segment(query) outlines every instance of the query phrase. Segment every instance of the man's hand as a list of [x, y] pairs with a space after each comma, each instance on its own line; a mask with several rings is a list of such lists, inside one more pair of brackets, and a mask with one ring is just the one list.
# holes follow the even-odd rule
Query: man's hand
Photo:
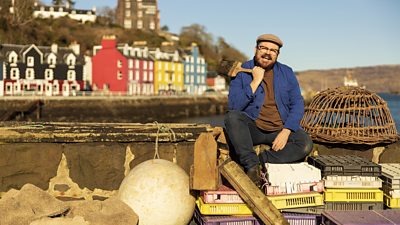
[[253, 80], [250, 84], [250, 85], [254, 94], [257, 88], [260, 84], [262, 81], [264, 77], [265, 70], [263, 68], [256, 66], [252, 69]]
[[288, 138], [291, 132], [289, 129], [284, 128], [277, 136], [273, 142], [272, 149], [272, 150], [277, 151], [282, 150], [285, 146], [287, 144]]

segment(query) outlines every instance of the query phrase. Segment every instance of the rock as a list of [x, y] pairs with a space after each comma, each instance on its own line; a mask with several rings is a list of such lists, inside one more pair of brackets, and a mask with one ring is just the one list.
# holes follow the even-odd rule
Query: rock
[[114, 197], [112, 197], [104, 201], [93, 200], [91, 201], [73, 201], [69, 202], [71, 209], [67, 216], [67, 217], [71, 217], [82, 216], [87, 221], [91, 224], [98, 225], [116, 225], [114, 224], [123, 225], [136, 225], [138, 222], [138, 217], [134, 211], [126, 204], [120, 200]]
[[89, 222], [85, 221], [86, 220], [82, 217], [79, 216], [72, 218], [43, 218], [39, 220], [36, 220], [29, 224], [30, 225], [91, 225]]
[[56, 216], [65, 214], [69, 210], [69, 206], [63, 202], [50, 195], [46, 192], [35, 186], [31, 184], [27, 184], [22, 187], [21, 191], [11, 190], [4, 195], [0, 200], [0, 225], [25, 225], [29, 224], [35, 220], [45, 217]]

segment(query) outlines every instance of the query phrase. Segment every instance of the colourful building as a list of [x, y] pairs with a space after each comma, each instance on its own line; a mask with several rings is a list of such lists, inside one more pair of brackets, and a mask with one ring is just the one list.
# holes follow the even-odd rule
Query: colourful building
[[154, 83], [154, 90], [156, 94], [166, 94], [181, 93], [183, 90], [183, 78], [184, 72], [183, 63], [178, 51], [179, 50], [163, 50], [163, 52], [160, 48], [150, 49], [150, 55], [155, 59], [154, 66], [154, 76], [155, 74]]
[[190, 48], [183, 52], [184, 56], [183, 55], [184, 61], [184, 90], [189, 94], [194, 94], [198, 95], [203, 93], [207, 88], [206, 80], [207, 76], [207, 65], [203, 56], [201, 56], [197, 44], [193, 43]]
[[101, 46], [95, 46], [92, 61], [92, 86], [94, 91], [100, 90], [104, 91], [119, 92], [127, 92], [128, 88], [128, 61], [126, 57], [117, 49], [117, 42], [115, 36], [105, 36], [101, 42]]
[[59, 47], [55, 44], [48, 46], [25, 45], [3, 44], [0, 47], [0, 61], [2, 65], [1, 73], [2, 81], [0, 88], [3, 88], [0, 94], [12, 96], [13, 95], [39, 95], [54, 96], [61, 95], [65, 96], [74, 95], [79, 91], [83, 89], [83, 71], [84, 59], [80, 52], [80, 48], [79, 44], [74, 43], [67, 47]]
[[92, 62], [92, 85], [94, 90], [99, 90], [116, 92], [120, 92], [129, 95], [150, 95], [154, 94], [154, 62], [147, 47], [130, 46], [127, 44], [117, 44], [115, 36], [108, 36], [103, 38], [101, 46], [95, 46]]

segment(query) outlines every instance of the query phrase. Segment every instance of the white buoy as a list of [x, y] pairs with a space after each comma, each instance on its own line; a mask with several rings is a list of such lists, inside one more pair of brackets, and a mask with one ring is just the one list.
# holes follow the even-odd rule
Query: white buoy
[[122, 182], [117, 197], [130, 206], [139, 217], [139, 225], [156, 225], [160, 224], [167, 225], [187, 225], [190, 221], [194, 212], [195, 202], [194, 197], [190, 194], [189, 187], [189, 177], [183, 169], [177, 165], [169, 161], [160, 159], [154, 159], [143, 162], [132, 169]]

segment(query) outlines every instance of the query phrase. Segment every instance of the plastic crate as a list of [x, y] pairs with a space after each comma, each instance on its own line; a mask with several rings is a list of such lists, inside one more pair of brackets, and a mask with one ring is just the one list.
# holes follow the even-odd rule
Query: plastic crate
[[379, 165], [383, 166], [382, 167], [382, 175], [381, 177], [385, 185], [386, 185], [393, 189], [400, 189], [400, 164], [398, 163], [384, 163]]
[[324, 178], [324, 184], [326, 188], [381, 188], [382, 186], [382, 180], [375, 176], [357, 176], [359, 175], [349, 176], [329, 175]]
[[318, 219], [317, 215], [304, 214], [294, 213], [282, 213], [282, 214], [286, 219], [289, 223], [291, 225], [317, 225], [317, 219]]
[[297, 208], [302, 207], [306, 207], [323, 205], [323, 194], [317, 193], [309, 193], [307, 194], [296, 194], [277, 196], [269, 196], [268, 198], [274, 205], [277, 209]]
[[201, 197], [199, 197], [196, 201], [197, 206], [201, 214], [206, 215], [252, 215], [252, 212], [245, 203], [204, 203]]
[[367, 210], [382, 210], [383, 208], [383, 202], [325, 202], [324, 206], [325, 210], [347, 211]]
[[[282, 209], [279, 211], [286, 213], [292, 213], [309, 214], [320, 215], [325, 208], [324, 206], [314, 206], [312, 207], [302, 207], [298, 208]], [[382, 204], [383, 206], [383, 203]]]
[[[267, 173], [266, 178], [271, 186], [285, 186], [285, 184], [290, 184], [307, 183], [318, 182], [322, 180], [321, 175], [321, 170], [305, 162], [300, 163], [280, 164], [265, 163]], [[286, 176], [282, 176], [283, 173]]]
[[324, 194], [324, 198], [326, 202], [382, 202], [383, 200], [383, 191], [379, 189], [330, 189], [326, 188]]
[[201, 215], [201, 214], [197, 207], [194, 214], [194, 217], [196, 221], [199, 225], [261, 225], [262, 223], [256, 218], [252, 216], [209, 216]]
[[323, 192], [324, 190], [324, 183], [322, 180], [318, 182], [302, 183], [285, 183], [278, 185], [274, 186], [270, 185], [266, 186], [264, 190], [266, 195], [282, 195], [299, 193], [318, 192]]
[[400, 224], [400, 211], [392, 210], [380, 210], [376, 211], [372, 210], [370, 211], [348, 211], [350, 212], [342, 211], [324, 211], [322, 214], [322, 224], [327, 225], [369, 225], [389, 225]]
[[383, 184], [382, 187], [382, 191], [383, 189], [384, 194], [391, 196], [393, 198], [400, 198], [400, 190], [398, 189], [393, 189], [387, 185]]
[[322, 155], [320, 156], [312, 156], [307, 159], [308, 163], [320, 169], [323, 177], [330, 175], [337, 175], [350, 176], [354, 175], [365, 176], [381, 176], [381, 166], [366, 159], [362, 158], [358, 156], [350, 155], [339, 156], [335, 155]]
[[200, 194], [205, 204], [206, 203], [244, 203], [242, 199], [236, 191], [224, 185], [221, 185], [218, 190], [214, 191], [201, 191]]
[[392, 208], [400, 208], [400, 198], [392, 198], [391, 196], [385, 195], [384, 196], [384, 202], [387, 207]]

